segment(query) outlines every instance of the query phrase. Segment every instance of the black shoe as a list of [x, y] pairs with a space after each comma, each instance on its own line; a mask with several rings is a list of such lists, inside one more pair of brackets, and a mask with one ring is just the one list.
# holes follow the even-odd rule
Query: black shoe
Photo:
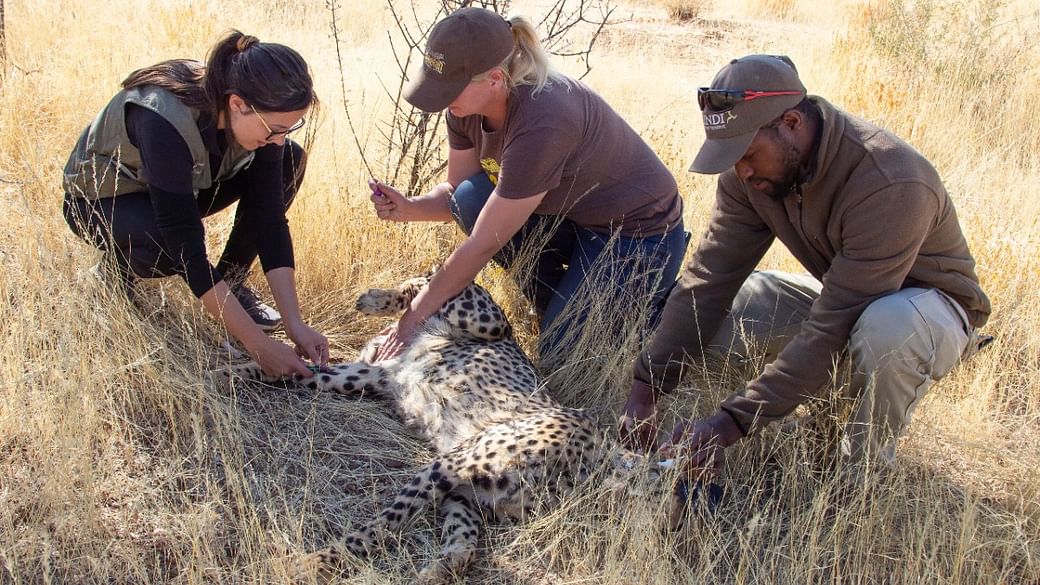
[[271, 331], [281, 324], [281, 315], [276, 309], [263, 302], [252, 288], [243, 283], [237, 283], [230, 286], [231, 291], [248, 314], [261, 330], [266, 331]]

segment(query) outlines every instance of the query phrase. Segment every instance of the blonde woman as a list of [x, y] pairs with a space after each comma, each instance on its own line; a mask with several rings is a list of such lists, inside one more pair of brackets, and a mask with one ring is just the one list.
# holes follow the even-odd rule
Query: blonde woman
[[[484, 8], [463, 8], [440, 20], [430, 32], [423, 65], [406, 88], [407, 101], [428, 113], [446, 109], [449, 146], [447, 180], [420, 197], [407, 198], [391, 186], [371, 181], [374, 208], [381, 219], [393, 221], [455, 221], [468, 235], [413, 301], [383, 346], [380, 358], [395, 357], [408, 345], [424, 321], [471, 282], [490, 259], [508, 267], [522, 243], [550, 225], [553, 229], [536, 262], [532, 290], [526, 291], [540, 317], [542, 358], [555, 353], [571, 328], [581, 327], [587, 317], [580, 308], [563, 311], [582, 285], [611, 299], [626, 299], [646, 285], [647, 275], [656, 280], [652, 303], [659, 306], [678, 273], [685, 247], [681, 202], [673, 176], [637, 133], [599, 96], [585, 85], [551, 70], [533, 25], [524, 17], [505, 18]], [[593, 272], [597, 259], [611, 258], [609, 269]]]

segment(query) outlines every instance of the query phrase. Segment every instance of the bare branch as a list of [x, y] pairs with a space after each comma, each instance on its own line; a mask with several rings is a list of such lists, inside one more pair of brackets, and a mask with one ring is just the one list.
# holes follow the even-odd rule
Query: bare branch
[[365, 149], [361, 142], [359, 134], [355, 127], [349, 110], [348, 103], [345, 79], [345, 68], [343, 64], [339, 34], [340, 30], [338, 24], [337, 12], [339, 5], [336, 0], [326, 0], [326, 6], [330, 12], [330, 22], [332, 34], [336, 51], [336, 56], [340, 76], [341, 92], [343, 107], [350, 131], [362, 161], [369, 176], [374, 176], [372, 169], [365, 155]]
[[7, 56], [6, 51], [6, 36], [4, 10], [4, 0], [0, 0], [0, 79], [6, 75]]

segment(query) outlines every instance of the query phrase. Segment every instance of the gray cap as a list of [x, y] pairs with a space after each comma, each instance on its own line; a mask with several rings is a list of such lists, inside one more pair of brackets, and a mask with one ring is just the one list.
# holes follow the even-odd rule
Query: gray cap
[[732, 61], [717, 73], [709, 89], [717, 89], [762, 92], [790, 92], [778, 95], [749, 96], [735, 102], [728, 108], [717, 110], [706, 107], [702, 112], [706, 139], [691, 166], [689, 171], [707, 174], [718, 174], [732, 167], [743, 157], [754, 138], [758, 130], [801, 102], [807, 95], [793, 62], [787, 56], [751, 55]]

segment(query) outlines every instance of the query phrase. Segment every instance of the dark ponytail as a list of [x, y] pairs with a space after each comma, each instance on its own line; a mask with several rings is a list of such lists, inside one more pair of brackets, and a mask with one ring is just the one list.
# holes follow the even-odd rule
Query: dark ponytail
[[175, 95], [184, 103], [190, 107], [202, 110], [212, 110], [213, 106], [203, 86], [203, 81], [205, 74], [205, 68], [203, 64], [197, 61], [184, 59], [176, 59], [162, 62], [156, 65], [136, 70], [123, 80], [122, 87], [126, 89], [143, 86], [151, 85], [160, 87], [169, 91]]
[[318, 104], [311, 76], [306, 63], [297, 51], [284, 45], [273, 43], [262, 43], [255, 37], [232, 29], [211, 48], [205, 65], [191, 60], [172, 60], [135, 71], [122, 82], [125, 89], [146, 85], [154, 85], [169, 90], [190, 107], [209, 110], [215, 117], [226, 110], [228, 97], [232, 93], [239, 95], [248, 103], [261, 111], [282, 112], [301, 110]]
[[313, 82], [306, 63], [295, 50], [280, 44], [260, 42], [256, 37], [232, 30], [212, 48], [207, 60], [204, 88], [212, 103], [216, 104], [219, 113], [226, 108], [228, 95], [233, 93], [240, 96], [248, 103], [261, 111], [284, 112], [306, 109], [317, 101], [313, 88]]

